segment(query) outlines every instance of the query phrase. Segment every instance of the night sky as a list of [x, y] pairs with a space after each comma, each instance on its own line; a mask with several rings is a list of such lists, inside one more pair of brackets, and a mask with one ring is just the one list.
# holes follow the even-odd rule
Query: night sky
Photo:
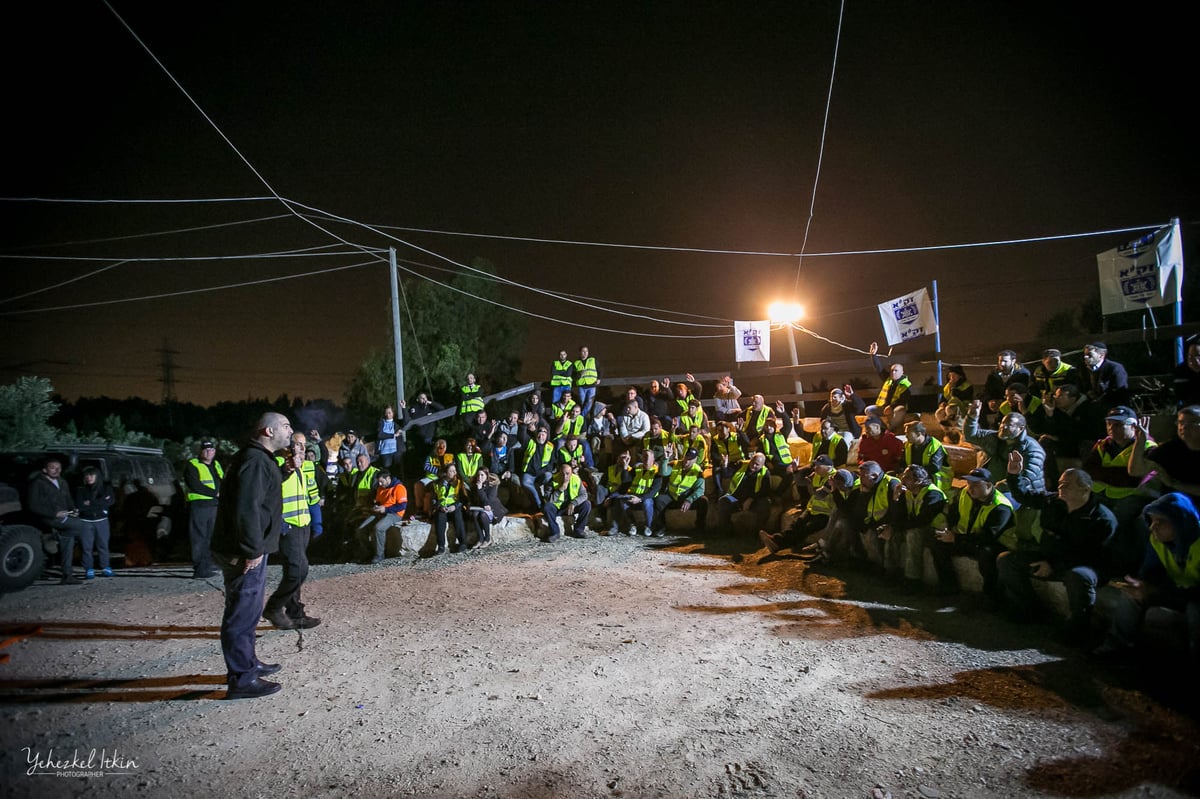
[[[1183, 4], [1140, 3], [1112, 13], [1076, 4], [849, 2], [845, 10], [812, 225], [804, 246], [839, 22], [837, 3], [261, 3], [114, 3], [113, 7], [254, 168], [242, 161], [103, 2], [46, 2], [4, 11], [7, 144], [0, 196], [103, 200], [265, 197], [272, 192], [337, 216], [377, 225], [551, 239], [745, 251], [818, 253], [982, 242], [1160, 225], [1180, 216], [1188, 240], [1200, 215], [1194, 123], [1184, 123], [1197, 75]], [[202, 403], [282, 394], [341, 399], [348, 379], [368, 349], [391, 347], [388, 283], [384, 263], [258, 286], [75, 309], [62, 306], [185, 291], [370, 262], [361, 252], [317, 257], [128, 263], [67, 283], [126, 258], [197, 258], [346, 245], [298, 220], [277, 200], [232, 203], [128, 205], [1, 202], [0, 383], [29, 373], [50, 378], [63, 395], [161, 397], [162, 349], [172, 350], [178, 399]], [[523, 377], [544, 380], [556, 351], [587, 343], [607, 375], [699, 372], [733, 367], [732, 338], [723, 328], [663, 325], [662, 318], [716, 324], [763, 317], [769, 301], [793, 296], [797, 259], [538, 244], [390, 230], [394, 236], [463, 264], [480, 255], [521, 285], [652, 307], [639, 317], [614, 316], [509, 286], [504, 301], [548, 318], [531, 322]], [[1136, 236], [1131, 233], [1037, 244], [913, 253], [804, 258], [797, 299], [808, 307], [810, 328], [857, 348], [883, 336], [874, 304], [939, 280], [944, 350], [964, 358], [1029, 339], [1052, 312], [1079, 305], [1095, 289], [1095, 254]], [[350, 224], [322, 223], [339, 237], [369, 247], [397, 246], [400, 259], [446, 268], [446, 262]], [[847, 358], [845, 351], [801, 337], [802, 361]], [[579, 329], [554, 320], [680, 337], [656, 338]], [[142, 234], [250, 220], [262, 221], [150, 238]], [[788, 358], [785, 338], [774, 341], [776, 363]]]

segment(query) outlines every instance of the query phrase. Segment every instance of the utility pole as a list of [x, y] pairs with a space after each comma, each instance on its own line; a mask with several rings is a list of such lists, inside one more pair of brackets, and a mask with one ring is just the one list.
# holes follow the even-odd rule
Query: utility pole
[[158, 351], [161, 357], [160, 365], [162, 370], [162, 376], [160, 380], [163, 386], [161, 402], [165, 406], [169, 406], [176, 401], [175, 386], [175, 371], [176, 365], [173, 358], [178, 352], [169, 348], [169, 343], [165, 340], [163, 345]]
[[396, 253], [395, 247], [389, 247], [389, 275], [390, 283], [394, 352], [396, 399], [397, 403], [405, 400], [402, 347], [399, 304], [399, 295]]

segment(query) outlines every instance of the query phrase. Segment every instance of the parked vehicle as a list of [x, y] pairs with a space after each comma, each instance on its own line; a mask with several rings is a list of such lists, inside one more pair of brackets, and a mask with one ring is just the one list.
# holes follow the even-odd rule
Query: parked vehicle
[[147, 565], [155, 560], [155, 550], [163, 550], [182, 508], [182, 496], [173, 468], [160, 449], [115, 445], [65, 445], [44, 450], [0, 453], [0, 592], [12, 592], [26, 587], [41, 575], [47, 558], [57, 554], [57, 540], [44, 523], [28, 511], [26, 492], [31, 479], [40, 471], [47, 458], [56, 457], [62, 462], [64, 475], [71, 485], [76, 485], [84, 468], [91, 465], [100, 471], [101, 479], [113, 487], [116, 503], [111, 512], [113, 552], [123, 552], [125, 565]]

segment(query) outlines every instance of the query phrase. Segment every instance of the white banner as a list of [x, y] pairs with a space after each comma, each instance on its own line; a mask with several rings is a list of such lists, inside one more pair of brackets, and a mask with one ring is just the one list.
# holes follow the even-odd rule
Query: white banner
[[740, 362], [755, 361], [770, 362], [770, 323], [768, 319], [761, 321], [735, 321], [735, 361]]
[[1139, 239], [1097, 255], [1102, 311], [1104, 315], [1167, 305], [1180, 300], [1183, 275], [1183, 260], [1179, 225], [1176, 223]]
[[889, 346], [923, 336], [935, 334], [938, 329], [933, 307], [927, 289], [922, 288], [911, 293], [878, 305], [879, 313]]

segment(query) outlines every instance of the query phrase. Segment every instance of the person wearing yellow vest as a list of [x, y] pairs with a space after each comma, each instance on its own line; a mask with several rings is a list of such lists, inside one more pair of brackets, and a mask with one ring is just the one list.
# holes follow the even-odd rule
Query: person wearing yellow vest
[[900, 477], [901, 513], [893, 524], [893, 533], [903, 541], [903, 573], [905, 589], [915, 593], [923, 588], [924, 564], [924, 550], [933, 543], [934, 530], [946, 526], [945, 510], [948, 499], [942, 488], [934, 481], [932, 472], [924, 466], [914, 463], [906, 467]]
[[1115, 571], [1122, 574], [1134, 572], [1140, 562], [1148, 535], [1142, 512], [1151, 497], [1138, 490], [1142, 480], [1131, 472], [1131, 463], [1134, 447], [1141, 446], [1144, 454], [1158, 445], [1145, 435], [1139, 445], [1137, 429], [1140, 422], [1135, 411], [1130, 406], [1115, 406], [1106, 416], [1107, 437], [1097, 441], [1083, 461], [1082, 467], [1093, 479], [1093, 490], [1099, 501], [1113, 512], [1118, 522], [1118, 532], [1111, 548]]
[[585, 418], [590, 414], [599, 380], [598, 368], [594, 357], [590, 356], [589, 347], [583, 346], [580, 350], [580, 357], [572, 365], [575, 390]]
[[309, 571], [307, 552], [311, 531], [309, 506], [317, 491], [315, 480], [310, 478], [304, 470], [306, 446], [306, 439], [304, 433], [292, 433], [290, 448], [281, 449], [275, 460], [282, 469], [282, 524], [279, 548], [282, 570], [280, 583], [264, 604], [263, 618], [279, 629], [307, 629], [320, 625], [321, 619], [306, 614], [301, 597], [301, 590]]
[[789, 496], [793, 481], [792, 474], [796, 471], [797, 465], [793, 459], [789, 445], [785, 436], [777, 431], [778, 421], [773, 417], [766, 420], [758, 444], [759, 451], [766, 456], [768, 468], [772, 475], [780, 478], [778, 491], [781, 496]]
[[455, 464], [451, 462], [442, 467], [438, 480], [433, 486], [433, 517], [436, 540], [436, 555], [446, 554], [448, 547], [447, 529], [450, 522], [454, 524], [456, 536], [456, 552], [463, 553], [467, 551], [464, 512], [465, 488], [460, 479]]
[[460, 387], [459, 418], [469, 417], [484, 409], [485, 405], [482, 395], [482, 388], [476, 381], [476, 376], [469, 372], [466, 376], [466, 384]]
[[765, 527], [770, 511], [771, 486], [770, 473], [766, 465], [766, 456], [760, 452], [755, 452], [734, 474], [730, 480], [727, 492], [718, 499], [719, 524], [718, 531], [725, 535], [734, 535], [736, 531], [731, 518], [736, 511], [748, 510], [754, 514], [757, 531]]
[[948, 495], [954, 475], [946, 450], [939, 440], [929, 435], [925, 423], [918, 421], [912, 421], [905, 426], [904, 464], [907, 466], [917, 464], [923, 466], [943, 494]]
[[1031, 390], [1039, 396], [1052, 395], [1058, 387], [1065, 384], [1082, 385], [1085, 380], [1078, 369], [1062, 360], [1061, 350], [1054, 348], [1050, 348], [1043, 351], [1041, 361], [1032, 371], [1032, 381]]
[[812, 454], [814, 458], [820, 455], [827, 455], [837, 469], [847, 464], [849, 449], [849, 442], [846, 435], [837, 431], [834, 423], [829, 417], [821, 418], [819, 431], [811, 434], [806, 431], [798, 430], [800, 437], [810, 441], [812, 445]]
[[1018, 382], [1014, 382], [1005, 387], [1005, 398], [998, 407], [998, 412], [1001, 417], [1015, 411], [1023, 415], [1029, 424], [1030, 431], [1035, 435], [1039, 435], [1045, 431], [1040, 424], [1043, 414], [1038, 412], [1043, 403], [1040, 397], [1032, 393], [1026, 384]]
[[460, 479], [467, 483], [473, 481], [476, 473], [485, 466], [483, 454], [474, 438], [468, 438], [464, 444], [464, 452], [456, 454], [454, 459]]
[[905, 374], [904, 366], [899, 363], [892, 363], [886, 370], [878, 356], [878, 342], [871, 342], [868, 351], [872, 359], [872, 365], [883, 381], [880, 391], [874, 404], [879, 408], [881, 414], [889, 409], [899, 406], [908, 407], [910, 400], [910, 394], [911, 382]]
[[1179, 492], [1170, 492], [1151, 502], [1144, 509], [1149, 535], [1144, 557], [1136, 576], [1126, 576], [1123, 582], [1109, 584], [1099, 591], [1096, 610], [1106, 629], [1105, 641], [1093, 653], [1102, 657], [1120, 657], [1130, 654], [1144, 621], [1159, 629], [1173, 627], [1181, 630], [1186, 638], [1192, 677], [1200, 666], [1200, 511], [1188, 496]]
[[186, 497], [189, 515], [189, 537], [193, 567], [192, 579], [204, 579], [219, 574], [210, 551], [213, 530], [216, 520], [221, 481], [224, 476], [223, 468], [215, 458], [216, 446], [214, 441], [205, 439], [201, 442], [199, 457], [190, 459], [184, 470], [184, 480], [187, 491]]
[[662, 489], [663, 478], [653, 450], [648, 448], [642, 451], [640, 464], [634, 469], [632, 479], [627, 492], [616, 497], [615, 514], [619, 531], [623, 535], [630, 535], [633, 528], [632, 511], [638, 509], [643, 510], [645, 515], [645, 526], [637, 526], [637, 535], [651, 536], [650, 527], [653, 523], [655, 506], [654, 500]]
[[561, 350], [557, 359], [552, 362], [550, 385], [552, 393], [552, 404], [557, 404], [564, 391], [570, 391], [572, 386], [572, 374], [573, 364], [565, 350]]
[[697, 451], [697, 465], [703, 470], [709, 466], [709, 455], [710, 443], [705, 434], [706, 428], [698, 428], [692, 427], [685, 434], [673, 436], [676, 452], [685, 452], [690, 449]]
[[523, 449], [521, 468], [521, 483], [531, 502], [530, 507], [537, 511], [544, 504], [541, 490], [552, 480], [554, 473], [554, 459], [555, 447], [549, 440], [549, 431], [544, 427], [539, 427], [534, 436]]
[[833, 504], [828, 526], [819, 534], [817, 541], [801, 549], [800, 555], [811, 562], [832, 564], [858, 552], [861, 548], [859, 537], [853, 528], [851, 521], [861, 494], [859, 477], [845, 468], [836, 470], [831, 478], [832, 490], [829, 496]]
[[752, 399], [751, 407], [747, 408], [743, 416], [743, 431], [750, 440], [757, 439], [761, 434], [765, 423], [768, 418], [774, 418], [775, 413], [773, 409], [765, 404], [765, 400], [761, 394], [755, 394]]
[[608, 535], [615, 535], [617, 531], [616, 508], [617, 501], [628, 492], [633, 480], [632, 456], [629, 450], [623, 449], [618, 453], [615, 463], [607, 468], [603, 482], [596, 488], [596, 503], [608, 526]]
[[930, 549], [940, 585], [949, 592], [957, 588], [957, 578], [951, 561], [955, 554], [973, 555], [982, 576], [985, 595], [994, 603], [1001, 601], [997, 562], [998, 556], [1009, 548], [1005, 542], [1013, 542], [1016, 535], [1008, 535], [1015, 524], [1014, 509], [1011, 500], [997, 489], [989, 472], [983, 469], [976, 469], [963, 476], [968, 484], [955, 501], [946, 503], [946, 526], [936, 528]]
[[902, 518], [903, 504], [899, 495], [899, 480], [890, 474], [886, 474], [877, 462], [867, 461], [859, 464], [859, 491], [850, 504], [849, 524], [857, 534], [864, 554], [876, 562], [891, 577], [900, 563], [899, 553], [902, 536], [894, 533], [893, 525]]
[[351, 481], [354, 491], [354, 503], [353, 508], [356, 513], [363, 513], [368, 512], [373, 504], [376, 476], [379, 470], [371, 465], [369, 455], [358, 455], [356, 462], [356, 468], [351, 475]]
[[454, 461], [454, 456], [448, 452], [448, 446], [445, 439], [437, 439], [430, 454], [424, 462], [422, 475], [414, 485], [413, 505], [415, 513], [426, 517], [431, 516], [433, 509], [433, 487], [440, 477], [443, 468]]
[[782, 548], [799, 548], [809, 543], [809, 538], [823, 531], [827, 526], [834, 506], [832, 496], [835, 467], [833, 460], [826, 454], [816, 455], [809, 467], [796, 472], [797, 485], [802, 487], [803, 494], [806, 498], [803, 511], [795, 517], [787, 530], [780, 533], [770, 533], [764, 530], [759, 533], [760, 540], [772, 555]]
[[695, 449], [685, 449], [680, 460], [665, 463], [663, 472], [665, 483], [662, 490], [655, 498], [654, 522], [650, 529], [653, 535], [661, 537], [666, 529], [665, 511], [669, 509], [678, 509], [683, 511], [694, 510], [696, 514], [693, 532], [703, 533], [706, 529], [708, 501], [705, 495], [705, 483], [704, 470], [699, 461], [699, 452]]
[[730, 480], [750, 452], [750, 441], [740, 428], [742, 421], [739, 417], [735, 422], [718, 423], [716, 434], [712, 440], [712, 473], [718, 497], [725, 493]]
[[580, 477], [575, 474], [569, 462], [563, 462], [549, 484], [548, 495], [542, 511], [549, 529], [549, 534], [546, 541], [552, 543], [559, 540], [563, 532], [559, 522], [560, 513], [566, 517], [565, 532], [567, 536], [577, 538], [586, 538], [590, 536], [585, 525], [592, 509], [587, 492]]

